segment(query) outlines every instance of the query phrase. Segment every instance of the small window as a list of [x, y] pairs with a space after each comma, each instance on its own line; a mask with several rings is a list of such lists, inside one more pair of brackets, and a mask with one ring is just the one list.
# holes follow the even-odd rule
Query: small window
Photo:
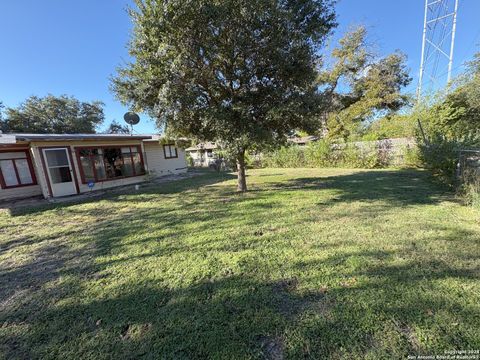
[[23, 186], [34, 185], [36, 184], [36, 182], [30, 157], [28, 151], [22, 150], [23, 151], [5, 152], [0, 153], [0, 186], [3, 188], [11, 188]]
[[178, 156], [176, 146], [173, 144], [166, 144], [168, 145], [163, 145], [164, 151], [164, 155], [165, 159], [177, 158]]

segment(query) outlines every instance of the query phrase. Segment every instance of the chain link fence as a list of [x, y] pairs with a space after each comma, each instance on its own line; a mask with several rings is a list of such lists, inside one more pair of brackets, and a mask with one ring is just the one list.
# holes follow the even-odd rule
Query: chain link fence
[[480, 188], [480, 150], [459, 150], [459, 156], [457, 166], [457, 171], [456, 175], [458, 184], [461, 185], [475, 186], [477, 189]]

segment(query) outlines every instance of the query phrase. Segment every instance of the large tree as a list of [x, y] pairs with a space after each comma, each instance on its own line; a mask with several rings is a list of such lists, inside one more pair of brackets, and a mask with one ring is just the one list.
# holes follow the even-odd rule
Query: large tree
[[4, 115], [4, 119], [0, 119], [0, 128], [4, 131], [13, 132], [36, 133], [95, 133], [96, 128], [104, 121], [103, 103], [98, 101], [88, 102], [81, 102], [75, 98], [64, 95], [57, 97], [49, 94], [45, 97], [31, 96], [22, 103], [16, 108], [11, 108], [7, 107]]
[[409, 103], [409, 97], [401, 92], [411, 81], [408, 70], [405, 64], [406, 56], [399, 52], [392, 53], [384, 57], [377, 57], [367, 42], [367, 33], [364, 27], [360, 26], [346, 33], [344, 37], [339, 40], [339, 44], [332, 52], [331, 57], [334, 63], [322, 71], [319, 77], [319, 86], [323, 97], [323, 117], [325, 130], [330, 136], [346, 138], [358, 131], [360, 126], [369, 120], [390, 114], [400, 109]]
[[134, 24], [133, 36], [130, 43], [130, 54], [134, 60], [118, 70], [118, 76], [114, 78], [112, 88], [122, 102], [137, 110], [148, 112], [157, 122], [158, 128], [166, 128], [169, 134], [187, 136], [203, 140], [221, 141], [236, 159], [238, 174], [238, 191], [246, 191], [245, 168], [245, 152], [250, 149], [282, 143], [293, 128], [314, 128], [313, 112], [318, 109], [318, 95], [315, 82], [319, 60], [319, 50], [326, 36], [336, 23], [331, 0], [136, 0], [136, 9], [131, 9], [130, 14]]

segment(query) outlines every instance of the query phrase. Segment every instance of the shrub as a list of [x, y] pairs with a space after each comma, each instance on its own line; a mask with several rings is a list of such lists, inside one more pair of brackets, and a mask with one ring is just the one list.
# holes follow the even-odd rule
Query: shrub
[[[403, 153], [399, 157], [400, 163], [393, 164], [394, 156], [391, 142], [385, 141], [379, 143], [371, 142], [367, 142], [359, 144], [349, 143], [333, 143], [326, 139], [323, 139], [316, 142], [312, 142], [304, 148], [293, 145], [281, 148], [275, 151], [264, 153], [261, 158], [261, 166], [282, 168], [293, 167], [332, 167], [365, 168], [369, 169], [376, 168], [385, 168], [393, 165], [398, 166], [404, 165], [409, 166], [419, 166], [418, 156], [418, 152], [415, 148], [411, 149], [406, 147], [399, 152]], [[406, 160], [409, 164], [403, 164]]]
[[334, 151], [332, 148], [332, 144], [327, 140], [320, 140], [316, 142], [311, 142], [305, 149], [304, 155], [306, 164], [312, 167], [331, 167], [336, 165], [335, 163], [336, 161]]
[[465, 202], [467, 204], [480, 209], [480, 180], [479, 176], [478, 171], [465, 171], [462, 175], [461, 184], [458, 190], [458, 192], [461, 197]]
[[342, 151], [342, 164], [344, 167], [359, 168], [365, 168], [369, 169], [378, 167], [379, 165], [378, 149], [373, 146], [358, 147], [353, 144], [347, 144], [345, 148]]
[[275, 151], [265, 154], [263, 157], [262, 163], [264, 167], [288, 168], [291, 167], [302, 167], [306, 166], [305, 161], [304, 150], [297, 146], [286, 146], [288, 147], [283, 147]]
[[188, 167], [194, 167], [194, 161], [191, 155], [187, 152], [186, 151], [185, 159], [186, 157], [186, 162]]
[[421, 162], [420, 156], [420, 152], [418, 147], [414, 147], [406, 146], [402, 149], [402, 156], [403, 158], [400, 164], [406, 167], [421, 167], [422, 163]]
[[458, 154], [458, 150], [463, 146], [456, 140], [446, 139], [444, 136], [436, 135], [430, 139], [429, 144], [419, 143], [419, 157], [424, 167], [428, 169], [443, 182], [453, 187], [455, 180], [456, 169]]

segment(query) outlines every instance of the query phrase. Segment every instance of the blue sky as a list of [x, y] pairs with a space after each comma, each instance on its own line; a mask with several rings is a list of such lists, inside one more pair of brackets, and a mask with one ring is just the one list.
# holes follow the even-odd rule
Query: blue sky
[[[0, 23], [2, 27], [0, 34], [0, 99], [6, 106], [16, 106], [30, 95], [44, 96], [49, 93], [56, 95], [65, 94], [72, 95], [83, 101], [100, 100], [105, 103], [106, 125], [113, 119], [121, 121], [126, 108], [117, 101], [109, 90], [109, 77], [115, 73], [115, 68], [128, 58], [126, 47], [132, 25], [125, 10], [130, 1], [126, 0], [85, 0], [77, 1], [55, 0], [0, 0]], [[424, 0], [340, 0], [337, 5], [339, 27], [335, 31], [332, 43], [351, 25], [365, 24], [369, 30], [371, 41], [378, 43], [377, 51], [381, 55], [398, 49], [408, 54], [408, 64], [415, 78], [409, 90], [414, 91], [419, 68]], [[460, 0], [455, 53], [454, 71], [460, 72], [462, 63], [470, 58], [475, 51], [480, 51], [480, 23], [477, 18], [480, 13], [480, 0]], [[154, 123], [141, 114], [141, 123], [135, 128], [139, 132], [155, 132]]]

